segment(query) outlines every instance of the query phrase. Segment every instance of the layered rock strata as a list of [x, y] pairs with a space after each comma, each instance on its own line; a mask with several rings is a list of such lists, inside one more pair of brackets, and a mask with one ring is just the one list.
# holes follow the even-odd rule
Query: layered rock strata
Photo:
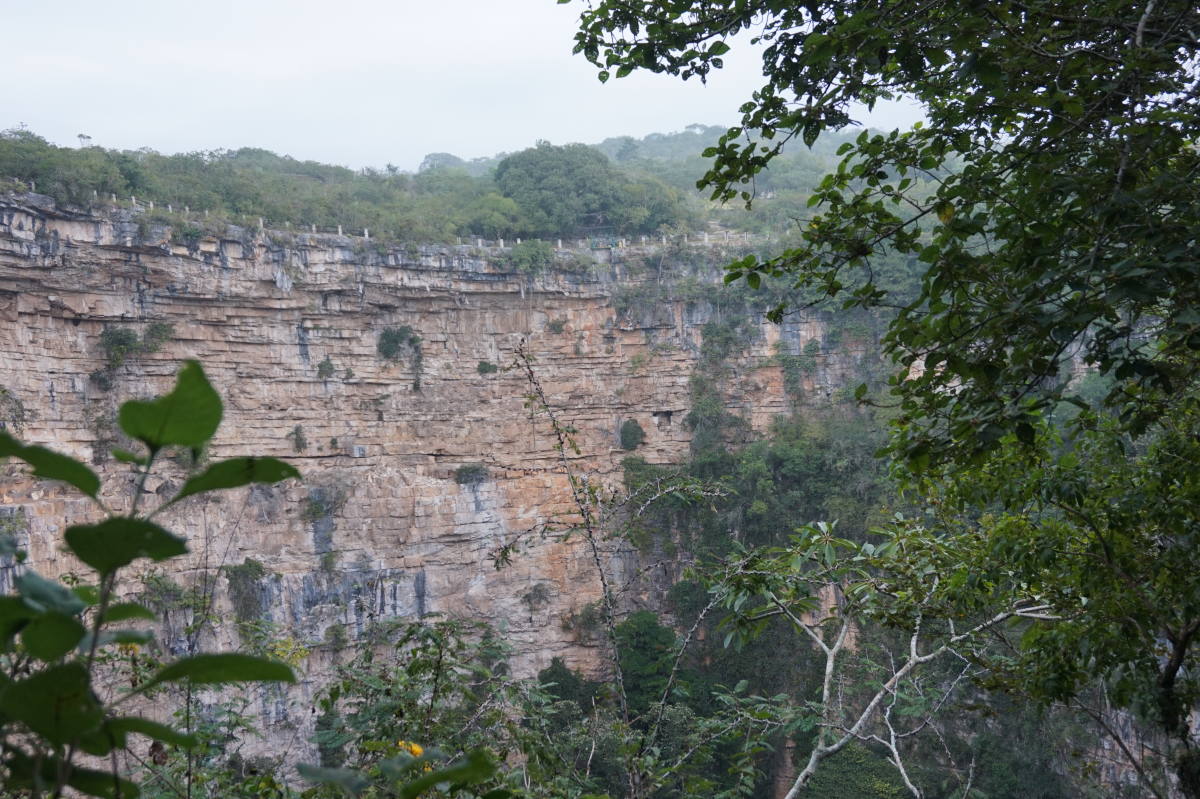
[[[568, 621], [598, 597], [599, 584], [582, 541], [530, 536], [528, 548], [499, 570], [492, 559], [499, 546], [574, 512], [550, 429], [527, 405], [528, 386], [521, 369], [508, 369], [519, 346], [526, 347], [551, 406], [576, 433], [582, 455], [571, 455], [573, 467], [617, 487], [621, 472], [620, 426], [633, 418], [646, 434], [635, 454], [655, 463], [681, 462], [689, 445], [689, 380], [699, 359], [702, 327], [715, 313], [707, 303], [668, 302], [637, 318], [617, 315], [611, 297], [624, 278], [621, 251], [607, 265], [584, 272], [553, 271], [534, 277], [506, 270], [501, 253], [462, 247], [379, 248], [363, 239], [228, 229], [225, 235], [180, 240], [169, 228], [147, 226], [128, 213], [97, 215], [65, 213], [35, 194], [0, 200], [0, 422], [25, 441], [50, 446], [93, 464], [103, 477], [110, 507], [128, 507], [135, 489], [130, 468], [107, 457], [109, 448], [124, 444], [114, 419], [119, 402], [166, 391], [182, 358], [198, 359], [225, 401], [225, 418], [210, 455], [274, 455], [297, 465], [305, 480], [191, 500], [164, 516], [164, 525], [189, 539], [192, 553], [146, 583], [153, 587], [217, 576], [219, 616], [228, 622], [249, 620], [286, 635], [310, 652], [306, 681], [290, 700], [263, 705], [266, 718], [280, 722], [305, 704], [340, 645], [363, 634], [375, 622], [440, 614], [486, 620], [513, 646], [516, 673], [530, 674], [560, 655], [570, 664], [596, 669], [596, 650], [570, 630]], [[92, 507], [63, 487], [31, 480], [13, 464], [0, 467], [0, 523], [23, 539], [34, 568], [53, 576], [79, 568], [58, 550], [64, 525], [95, 519]], [[816, 315], [759, 328], [726, 381], [729, 407], [760, 429], [792, 406], [775, 354], [779, 340], [793, 353], [825, 333]], [[818, 400], [853, 377], [866, 345], [820, 362], [804, 376], [804, 392]], [[115, 367], [102, 339], [105, 329], [145, 334], [153, 322], [172, 326], [156, 352], [133, 352]], [[183, 467], [169, 462], [165, 472], [145, 485], [150, 505], [173, 492]], [[238, 625], [226, 622], [211, 633], [213, 646], [238, 646]], [[186, 620], [176, 613], [163, 631], [164, 645], [179, 648]], [[380, 338], [389, 328], [397, 345], [391, 359], [380, 356]], [[618, 577], [635, 569], [627, 557], [610, 564]], [[11, 585], [13, 564], [0, 568], [1, 588]]]

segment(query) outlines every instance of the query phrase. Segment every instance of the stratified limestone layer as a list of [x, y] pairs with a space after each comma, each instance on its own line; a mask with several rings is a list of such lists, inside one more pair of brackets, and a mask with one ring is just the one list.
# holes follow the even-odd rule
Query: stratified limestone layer
[[[256, 622], [312, 649], [307, 679], [292, 700], [303, 708], [338, 653], [333, 643], [352, 640], [374, 622], [439, 614], [487, 620], [513, 648], [515, 673], [531, 674], [557, 656], [586, 668], [597, 668], [597, 652], [563, 623], [599, 596], [598, 581], [582, 541], [529, 536], [529, 548], [499, 570], [492, 557], [501, 545], [573, 512], [549, 425], [527, 407], [528, 384], [519, 368], [480, 374], [480, 361], [506, 368], [523, 341], [552, 406], [576, 434], [582, 452], [573, 465], [615, 486], [620, 480], [619, 428], [626, 419], [638, 420], [647, 437], [636, 453], [654, 463], [678, 462], [687, 457], [689, 382], [712, 307], [673, 302], [641, 320], [618, 319], [609, 300], [622, 271], [619, 263], [591, 276], [559, 272], [534, 278], [506, 271], [484, 252], [458, 247], [380, 250], [361, 239], [230, 230], [226, 235], [176, 243], [165, 228], [148, 228], [129, 215], [87, 216], [58, 212], [45, 198], [25, 195], [0, 202], [0, 420], [27, 442], [45, 444], [94, 464], [104, 479], [109, 506], [127, 509], [135, 489], [130, 469], [106, 456], [111, 446], [126, 446], [114, 420], [121, 401], [166, 391], [182, 358], [197, 358], [226, 402], [225, 418], [210, 456], [274, 455], [297, 465], [305, 481], [191, 499], [165, 515], [162, 522], [191, 541], [189, 558], [167, 564], [171, 580], [185, 584], [215, 574], [221, 623], [207, 638], [210, 646], [237, 646], [237, 620]], [[95, 519], [93, 507], [59, 486], [29, 480], [11, 463], [0, 472], [1, 512], [28, 544], [32, 566], [53, 576], [79, 567], [58, 550], [64, 525]], [[789, 407], [780, 370], [770, 357], [780, 336], [791, 336], [794, 349], [823, 332], [819, 318], [805, 317], [782, 328], [764, 325], [728, 381], [730, 407], [760, 429]], [[136, 355], [108, 373], [100, 336], [107, 326], [143, 332], [151, 321], [173, 324], [173, 336], [157, 352]], [[845, 382], [856, 366], [851, 358], [824, 365], [805, 380], [814, 396]], [[376, 348], [385, 328], [406, 328], [420, 337], [420, 359], [406, 343], [390, 362]], [[161, 478], [148, 481], [143, 502], [151, 506], [179, 486], [183, 469], [170, 462]], [[263, 573], [231, 593], [228, 566], [263, 563]], [[182, 648], [183, 611], [169, 615], [161, 637], [167, 648]], [[262, 708], [267, 719], [287, 720], [288, 704], [272, 693]], [[485, 480], [460, 484], [455, 470], [475, 464], [486, 466]], [[0, 569], [0, 589], [11, 585], [12, 565]], [[629, 558], [617, 558], [616, 572], [633, 572]]]

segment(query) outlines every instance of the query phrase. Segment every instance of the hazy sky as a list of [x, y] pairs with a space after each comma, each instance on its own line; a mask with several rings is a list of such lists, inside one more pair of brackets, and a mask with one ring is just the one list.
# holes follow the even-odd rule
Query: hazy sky
[[[558, 5], [552, 0], [212, 0], [184, 3], [167, 0], [60, 0], [54, 2], [0, 1], [4, 31], [0, 67], [7, 80], [0, 104], [0, 130], [21, 124], [57, 143], [75, 145], [79, 132], [92, 136], [92, 144], [117, 148], [149, 147], [164, 152], [256, 146], [302, 158], [355, 166], [394, 164], [414, 170], [426, 153], [442, 151], [468, 158], [529, 147], [539, 138], [561, 143], [679, 130], [691, 123], [730, 124], [737, 120], [736, 109], [761, 82], [759, 63], [747, 47], [736, 48], [707, 86], [645, 73], [600, 85], [590, 64], [570, 52], [580, 4]], [[871, 122], [888, 128], [917, 118], [912, 110], [897, 108], [877, 114]]]

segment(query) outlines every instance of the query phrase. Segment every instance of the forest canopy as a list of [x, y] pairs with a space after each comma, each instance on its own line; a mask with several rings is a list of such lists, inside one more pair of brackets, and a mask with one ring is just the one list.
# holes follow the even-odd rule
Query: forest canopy
[[122, 151], [93, 147], [58, 147], [26, 129], [0, 132], [0, 178], [14, 178], [66, 204], [86, 207], [115, 197], [122, 201], [132, 197], [238, 220], [261, 217], [274, 227], [338, 227], [417, 242], [448, 241], [459, 235], [500, 238], [653, 233], [660, 227], [693, 224], [697, 208], [693, 190], [682, 194], [649, 174], [617, 166], [598, 150], [581, 145], [552, 146], [548, 143], [492, 161], [482, 171], [446, 152], [429, 155], [416, 175], [393, 168], [356, 170], [297, 159], [254, 148], [165, 155], [150, 150]]
[[86, 208], [136, 197], [141, 201], [241, 224], [256, 224], [259, 217], [270, 227], [369, 230], [374, 238], [430, 243], [473, 237], [511, 240], [518, 237], [631, 236], [669, 230], [695, 230], [710, 222], [732, 229], [783, 234], [807, 213], [806, 204], [821, 176], [832, 166], [839, 137], [813, 151], [800, 147], [790, 149], [757, 179], [761, 200], [751, 212], [734, 203], [712, 204], [697, 191], [696, 182], [707, 170], [699, 151], [716, 143], [724, 128], [691, 124], [684, 131], [607, 139], [594, 146], [540, 143], [524, 151], [468, 160], [444, 152], [428, 153], [415, 174], [394, 167], [357, 170], [284, 156], [257, 147], [166, 155], [148, 149], [116, 150], [97, 147], [59, 147], [24, 128], [0, 132], [0, 186], [7, 178], [28, 185], [66, 205]]

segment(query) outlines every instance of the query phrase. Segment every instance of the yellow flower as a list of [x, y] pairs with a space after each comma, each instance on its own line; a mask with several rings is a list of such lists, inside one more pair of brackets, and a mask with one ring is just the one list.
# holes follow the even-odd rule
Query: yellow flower
[[401, 740], [396, 743], [399, 748], [408, 752], [415, 757], [419, 757], [423, 755], [424, 751], [423, 747], [415, 743]]

